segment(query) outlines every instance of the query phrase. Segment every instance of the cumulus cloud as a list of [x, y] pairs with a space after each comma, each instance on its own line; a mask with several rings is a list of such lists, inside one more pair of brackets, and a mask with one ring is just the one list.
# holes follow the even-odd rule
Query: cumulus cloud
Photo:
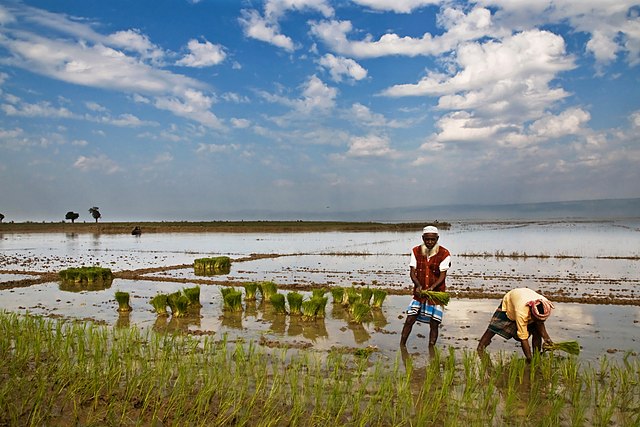
[[73, 167], [85, 172], [98, 172], [110, 175], [118, 172], [122, 169], [115, 162], [102, 153], [101, 155], [88, 157], [80, 155], [73, 165]]
[[33, 117], [60, 118], [78, 118], [78, 116], [66, 108], [53, 106], [48, 102], [45, 101], [33, 104], [20, 101], [16, 103], [6, 103], [1, 105], [0, 108], [6, 115], [10, 116]]
[[390, 147], [390, 141], [388, 137], [374, 134], [370, 134], [365, 136], [353, 136], [349, 142], [349, 148], [345, 155], [348, 157], [393, 157], [398, 154]]
[[589, 121], [591, 117], [589, 113], [579, 108], [571, 108], [557, 115], [547, 115], [531, 124], [530, 131], [537, 136], [544, 138], [558, 138], [567, 135], [580, 133], [584, 125]]
[[397, 13], [410, 13], [415, 10], [424, 7], [432, 5], [439, 5], [442, 0], [352, 0], [354, 3], [371, 8], [371, 9], [385, 11], [391, 11]]
[[355, 61], [351, 59], [339, 56], [337, 57], [329, 53], [321, 57], [318, 62], [320, 65], [328, 70], [333, 80], [337, 82], [342, 81], [343, 76], [351, 80], [359, 81], [367, 77], [367, 70], [365, 69]]
[[446, 8], [440, 15], [440, 23], [447, 31], [441, 35], [435, 36], [427, 32], [420, 38], [399, 35], [394, 33], [386, 33], [375, 41], [373, 35], [368, 35], [362, 40], [351, 40], [346, 36], [353, 31], [352, 22], [333, 20], [312, 23], [311, 33], [317, 37], [331, 49], [343, 55], [358, 58], [370, 58], [396, 55], [408, 57], [438, 55], [452, 50], [463, 42], [501, 34], [505, 31], [492, 26], [490, 10], [483, 8], [475, 8], [467, 13], [457, 8]]
[[279, 22], [283, 15], [290, 11], [313, 11], [321, 13], [324, 17], [329, 17], [333, 15], [334, 11], [327, 0], [267, 0], [264, 7], [264, 14], [262, 15], [256, 9], [246, 9], [242, 11], [242, 15], [239, 20], [244, 32], [245, 36], [268, 43], [285, 50], [291, 52], [295, 49], [295, 44], [291, 38], [281, 33]]
[[[56, 30], [60, 34], [44, 37], [30, 31], [5, 29], [0, 45], [10, 53], [10, 58], [6, 60], [8, 64], [64, 82], [113, 91], [119, 91], [129, 95], [155, 98], [153, 104], [159, 108], [171, 111], [180, 116], [200, 123], [208, 127], [219, 129], [224, 126], [210, 109], [212, 103], [199, 103], [193, 98], [196, 93], [203, 98], [209, 98], [203, 91], [208, 89], [204, 84], [194, 79], [162, 69], [156, 66], [162, 53], [139, 31], [124, 31], [105, 36], [98, 34], [86, 24], [73, 21], [63, 15], [46, 12], [33, 8], [20, 9], [19, 17]], [[28, 114], [14, 107], [8, 106], [8, 114]], [[69, 41], [69, 35], [82, 36], [80, 42]], [[205, 42], [204, 47], [199, 45], [195, 49], [210, 49]], [[60, 115], [66, 112], [58, 111]]]
[[189, 41], [187, 46], [190, 53], [184, 56], [184, 57], [175, 63], [178, 65], [200, 68], [216, 65], [224, 61], [226, 54], [223, 47], [220, 45], [214, 44], [208, 41], [200, 42], [197, 40], [193, 39]]
[[[281, 95], [264, 92], [257, 92], [260, 96], [269, 102], [276, 103], [290, 107], [295, 115], [309, 116], [312, 113], [325, 113], [330, 111], [334, 108], [336, 99], [338, 92], [336, 88], [329, 86], [318, 77], [312, 74], [301, 86], [301, 96], [297, 98], [289, 98]], [[292, 119], [292, 115], [273, 119], [284, 125], [288, 120]]]

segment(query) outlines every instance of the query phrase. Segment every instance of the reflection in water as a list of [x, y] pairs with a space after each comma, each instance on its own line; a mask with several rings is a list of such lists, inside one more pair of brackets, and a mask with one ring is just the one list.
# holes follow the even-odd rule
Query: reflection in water
[[222, 326], [235, 329], [243, 329], [242, 320], [242, 312], [236, 312], [228, 310], [224, 310], [221, 318], [221, 322]]
[[298, 336], [302, 334], [303, 332], [303, 328], [302, 319], [300, 315], [289, 316], [289, 323], [287, 333], [290, 336]]
[[130, 311], [126, 312], [118, 312], [119, 314], [118, 318], [115, 325], [116, 328], [129, 328], [131, 324], [130, 319]]
[[153, 330], [156, 332], [161, 333], [166, 333], [168, 329], [168, 326], [169, 316], [163, 315], [159, 315], [156, 319], [153, 326]]
[[349, 322], [347, 327], [353, 332], [355, 343], [360, 344], [367, 342], [371, 337], [365, 328], [361, 323]]
[[169, 321], [167, 328], [167, 332], [179, 332], [184, 333], [188, 332], [190, 324], [198, 327], [200, 326], [200, 315], [196, 316], [189, 314], [187, 316], [181, 317], [172, 316]]
[[316, 318], [315, 320], [311, 320], [307, 321], [303, 320], [302, 323], [303, 333], [303, 337], [311, 340], [314, 342], [319, 338], [324, 337], [328, 337], [328, 333], [325, 322], [325, 318]]
[[332, 314], [332, 318], [340, 320], [345, 320], [347, 316], [347, 311], [343, 305], [341, 304], [333, 304]]
[[70, 240], [74, 240], [77, 239], [78, 235], [77, 233], [65, 233], [66, 238]]
[[85, 281], [77, 282], [68, 280], [64, 280], [59, 282], [59, 289], [63, 291], [71, 292], [92, 291], [100, 291], [105, 290], [110, 288], [112, 284], [112, 279], [106, 280], [99, 279], [101, 280], [94, 280], [90, 282]]
[[249, 300], [248, 302], [245, 298], [245, 312], [244, 310], [245, 316], [244, 314], [245, 319], [249, 317], [256, 317], [258, 312], [257, 307], [257, 301], [255, 300]]
[[386, 317], [381, 309], [373, 309], [372, 311], [373, 323], [376, 328], [383, 328], [387, 325], [389, 324]]

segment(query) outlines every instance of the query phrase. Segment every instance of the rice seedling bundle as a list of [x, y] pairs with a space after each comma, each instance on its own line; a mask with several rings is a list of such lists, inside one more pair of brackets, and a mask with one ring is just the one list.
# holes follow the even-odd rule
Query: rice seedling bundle
[[352, 318], [353, 322], [358, 323], [362, 323], [367, 316], [371, 313], [371, 306], [362, 302], [358, 302], [352, 306], [351, 312], [352, 314]]
[[163, 316], [168, 315], [167, 308], [168, 303], [166, 294], [159, 294], [152, 298], [150, 302], [153, 307], [158, 315]]
[[302, 313], [303, 295], [295, 291], [287, 293], [287, 300], [289, 304], [289, 311], [290, 315], [298, 315]]
[[185, 295], [180, 292], [174, 292], [176, 293], [169, 294], [167, 298], [167, 302], [171, 310], [172, 316], [177, 317], [183, 317], [186, 315], [189, 304], [189, 299]]
[[319, 288], [321, 289], [313, 289], [312, 292], [312, 298], [320, 297], [319, 298], [324, 297], [326, 290], [323, 288]]
[[170, 309], [173, 316], [179, 317], [183, 314], [178, 315], [179, 312], [180, 314], [180, 310], [177, 304], [177, 300], [182, 296], [183, 296], [181, 292], [178, 292], [180, 291], [169, 294], [167, 297], [167, 303]]
[[383, 290], [378, 289], [374, 289], [376, 290], [373, 290], [373, 298], [372, 307], [377, 308], [383, 307], [382, 306], [384, 301], [387, 295], [387, 292]]
[[113, 280], [113, 275], [110, 269], [95, 266], [93, 267], [88, 267], [70, 268], [63, 270], [58, 273], [60, 278], [63, 282], [82, 283], [92, 283], [96, 281], [100, 281], [109, 282]]
[[231, 291], [224, 294], [224, 302], [223, 304], [225, 309], [235, 312], [242, 311], [242, 292], [238, 291], [232, 289]]
[[187, 298], [189, 302], [189, 306], [196, 307], [201, 307], [200, 300], [200, 289], [199, 285], [191, 288], [186, 288], [182, 291]]
[[202, 258], [194, 259], [194, 271], [196, 275], [210, 275], [229, 274], [231, 267], [231, 261], [229, 257], [223, 256], [218, 257]]
[[285, 296], [283, 294], [277, 293], [273, 295], [269, 298], [275, 313], [282, 314], [286, 314]]
[[446, 292], [436, 291], [425, 290], [421, 290], [420, 295], [428, 298], [436, 304], [439, 305], [445, 306], [449, 303], [450, 299], [450, 295]]
[[325, 315], [326, 304], [328, 300], [327, 296], [319, 298], [317, 296], [316, 298], [312, 298], [302, 303], [302, 311], [304, 319], [314, 319], [317, 317], [324, 317]]
[[367, 287], [362, 289], [360, 293], [361, 297], [360, 303], [361, 301], [361, 303], [369, 305], [371, 301], [373, 295], [373, 291], [369, 288]]
[[256, 299], [257, 292], [258, 288], [258, 284], [254, 282], [250, 282], [243, 285], [245, 290], [245, 300], [248, 301], [255, 301]]
[[261, 282], [258, 284], [258, 288], [261, 292], [263, 301], [270, 301], [271, 296], [272, 296], [277, 293], [277, 284], [273, 282], [269, 281], [264, 281], [266, 282]]
[[573, 355], [579, 355], [580, 351], [580, 346], [578, 342], [574, 340], [559, 342], [549, 343], [543, 343], [543, 350], [547, 351], [551, 351], [558, 350], [566, 352]]
[[331, 290], [332, 297], [333, 299], [333, 303], [341, 303], [343, 298], [344, 292], [344, 288], [340, 287], [332, 287]]
[[130, 294], [126, 292], [116, 291], [115, 294], [115, 298], [118, 304], [118, 311], [121, 312], [128, 312], [132, 311], [132, 309], [129, 303], [130, 298]]
[[346, 298], [347, 302], [346, 306], [352, 307], [355, 304], [361, 300], [361, 296], [359, 292], [354, 288], [351, 288], [347, 290], [346, 294]]

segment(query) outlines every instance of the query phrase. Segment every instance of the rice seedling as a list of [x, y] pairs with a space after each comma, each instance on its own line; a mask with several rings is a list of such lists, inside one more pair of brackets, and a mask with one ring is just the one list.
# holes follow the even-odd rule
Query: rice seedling
[[254, 301], [258, 298], [256, 298], [258, 288], [258, 284], [254, 282], [250, 282], [243, 285], [243, 286], [245, 290], [245, 301]]
[[288, 292], [286, 297], [289, 305], [289, 315], [300, 315], [302, 312], [303, 295], [297, 292], [293, 291], [292, 292]]
[[325, 309], [328, 298], [326, 297], [321, 298], [312, 298], [302, 303], [302, 309], [303, 319], [308, 320], [312, 320], [318, 317], [325, 317]]
[[128, 312], [132, 311], [132, 308], [129, 303], [130, 298], [130, 294], [126, 292], [116, 291], [115, 294], [115, 298], [118, 304], [118, 311], [121, 312]]
[[186, 316], [189, 305], [189, 299], [183, 294], [179, 292], [168, 295], [168, 304], [170, 307], [172, 312], [172, 316], [178, 318]]
[[373, 296], [372, 307], [377, 308], [383, 307], [382, 306], [384, 301], [387, 295], [387, 292], [383, 290], [379, 289], [374, 289], [373, 292]]
[[373, 294], [373, 291], [368, 287], [364, 288], [362, 288], [360, 292], [361, 297], [360, 302], [364, 304], [370, 305]]
[[270, 281], [258, 282], [258, 289], [261, 293], [263, 302], [269, 302], [272, 296], [277, 293], [277, 284]]
[[[345, 293], [345, 298], [343, 298], [343, 305], [346, 307], [350, 307], [350, 310], [356, 303], [360, 302], [361, 298], [360, 294], [354, 287], [347, 289]], [[345, 300], [346, 298], [346, 303], [345, 305]]]
[[59, 278], [63, 281], [77, 283], [92, 283], [96, 281], [110, 281], [113, 279], [113, 275], [110, 269], [94, 266], [90, 267], [69, 268], [59, 272]]
[[202, 306], [200, 302], [200, 287], [198, 286], [194, 286], [196, 287], [186, 288], [182, 291], [187, 298], [189, 302], [189, 306], [192, 307], [202, 307]]
[[283, 294], [277, 293], [273, 295], [272, 295], [270, 299], [274, 312], [278, 314], [286, 314], [285, 297]]
[[315, 288], [317, 289], [312, 289], [312, 293], [311, 298], [320, 298], [324, 297], [325, 293], [326, 293], [326, 289], [322, 288]]
[[420, 290], [420, 295], [428, 298], [436, 304], [439, 305], [445, 306], [449, 303], [450, 297], [449, 293], [445, 292], [425, 290]]
[[[0, 384], [0, 425], [264, 425], [519, 425], [638, 425], [640, 402], [637, 386], [640, 379], [640, 356], [630, 355], [621, 363], [609, 360], [595, 367], [581, 365], [579, 359], [558, 357], [551, 353], [535, 358], [529, 366], [521, 357], [496, 356], [493, 365], [485, 365], [474, 353], [461, 355], [451, 346], [443, 354], [438, 347], [425, 366], [410, 356], [405, 364], [385, 358], [378, 359], [366, 348], [348, 352], [341, 350], [324, 352], [284, 349], [280, 352], [251, 342], [230, 342], [225, 335], [219, 339], [142, 331], [134, 328], [118, 329], [99, 325], [0, 312], [0, 370], [3, 374]], [[557, 386], [549, 385], [549, 371], [555, 373]]]
[[558, 342], [548, 343], [543, 343], [543, 351], [553, 351], [558, 350], [566, 352], [573, 355], [579, 355], [580, 351], [580, 346], [578, 342], [574, 340], [569, 341]]
[[351, 318], [353, 322], [358, 323], [362, 323], [371, 313], [371, 306], [365, 303], [357, 302], [352, 307], [351, 314]]
[[232, 312], [237, 312], [242, 311], [242, 293], [232, 288], [225, 288], [229, 289], [223, 293], [223, 308]]
[[212, 275], [229, 274], [231, 267], [231, 261], [229, 257], [223, 256], [218, 257], [204, 258], [195, 259], [193, 264], [194, 268], [194, 273], [197, 275]]
[[156, 313], [160, 316], [167, 316], [168, 314], [167, 308], [168, 304], [167, 299], [167, 294], [159, 294], [152, 298], [150, 302], [154, 309]]
[[338, 304], [342, 303], [342, 301], [344, 293], [344, 288], [337, 286], [336, 287], [332, 287], [330, 288], [330, 292], [332, 295], [332, 299], [334, 304]]

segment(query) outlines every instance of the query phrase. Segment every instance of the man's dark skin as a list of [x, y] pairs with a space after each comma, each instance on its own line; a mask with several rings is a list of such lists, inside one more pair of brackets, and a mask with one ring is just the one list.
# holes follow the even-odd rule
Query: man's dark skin
[[[417, 319], [417, 315], [410, 315], [406, 318], [401, 337], [401, 346], [405, 347], [408, 336], [413, 326]], [[439, 235], [434, 233], [426, 233], [422, 235], [422, 239], [429, 252], [438, 243]], [[430, 322], [429, 346], [434, 346], [437, 340], [439, 331], [439, 322], [432, 319]], [[416, 297], [421, 287], [421, 286], [416, 274], [416, 269], [412, 266], [410, 269], [410, 277], [414, 285], [413, 293]], [[433, 285], [427, 288], [427, 290], [432, 290], [442, 283], [446, 277], [446, 271], [443, 271]]]

